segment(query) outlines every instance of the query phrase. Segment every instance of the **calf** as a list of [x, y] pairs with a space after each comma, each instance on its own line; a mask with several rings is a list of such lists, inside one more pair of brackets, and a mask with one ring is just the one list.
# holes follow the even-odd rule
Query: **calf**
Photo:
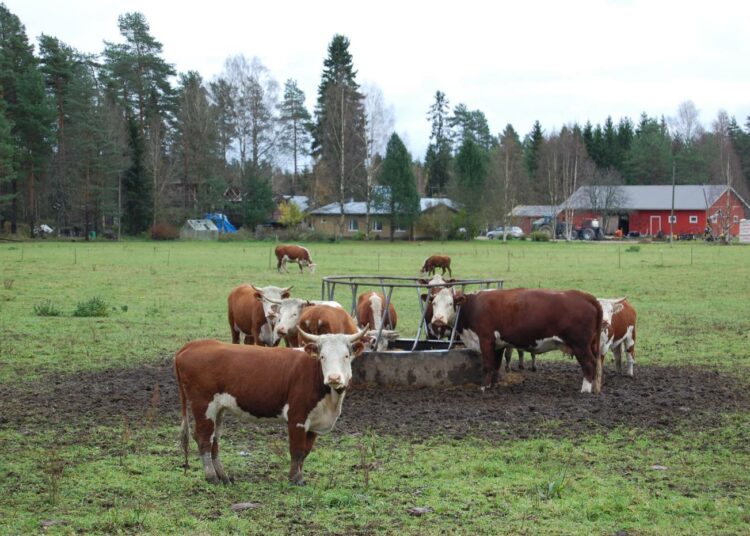
[[[502, 355], [500, 351], [509, 346], [539, 353], [555, 350], [561, 350], [574, 355], [578, 360], [584, 375], [581, 392], [600, 392], [602, 377], [600, 354], [600, 338], [602, 323], [602, 307], [593, 296], [576, 290], [558, 291], [535, 289], [486, 290], [468, 294], [456, 293], [451, 286], [441, 289], [429, 298], [433, 305], [433, 315], [431, 323], [437, 326], [448, 326], [456, 322], [456, 330], [467, 347], [480, 351], [483, 359], [483, 388], [494, 386], [497, 382], [498, 370]], [[456, 321], [456, 310], [458, 306], [462, 307]]]
[[388, 341], [398, 337], [398, 333], [394, 331], [397, 324], [397, 316], [396, 311], [392, 303], [389, 303], [388, 314], [385, 314], [385, 305], [386, 299], [383, 293], [372, 291], [367, 291], [358, 297], [356, 309], [356, 315], [359, 327], [369, 326], [373, 328], [372, 332], [376, 340], [380, 332], [380, 339], [377, 345], [377, 351], [383, 351], [388, 349]]
[[274, 345], [279, 340], [284, 339], [288, 347], [296, 346], [300, 346], [300, 342], [297, 335], [297, 324], [304, 308], [314, 305], [327, 305], [332, 307], [341, 308], [341, 305], [334, 301], [320, 301], [295, 298], [289, 298], [278, 300], [267, 298], [265, 299], [278, 306], [278, 316], [274, 324], [273, 334]]
[[452, 277], [451, 267], [450, 269], [451, 259], [449, 256], [442, 256], [434, 255], [426, 258], [420, 272], [429, 275], [434, 275], [437, 268], [442, 268], [442, 275], [444, 275], [446, 270], [448, 271], [449, 277]]
[[617, 372], [622, 374], [622, 353], [624, 349], [628, 359], [627, 368], [627, 375], [632, 377], [634, 373], [636, 333], [636, 326], [637, 314], [631, 303], [625, 298], [617, 299], [598, 299], [604, 312], [604, 320], [602, 329], [601, 352], [602, 359], [611, 348], [613, 353]]
[[280, 245], [275, 248], [275, 254], [277, 258], [277, 270], [281, 273], [282, 268], [288, 273], [286, 265], [287, 262], [297, 263], [302, 274], [304, 266], [309, 267], [311, 273], [314, 273], [315, 269], [315, 265], [312, 260], [309, 250], [304, 247], [296, 245]]
[[188, 343], [175, 355], [174, 366], [181, 404], [181, 443], [187, 467], [190, 431], [187, 409], [188, 402], [195, 421], [194, 438], [198, 446], [206, 478], [210, 483], [230, 482], [219, 457], [219, 445], [224, 414], [228, 411], [237, 415], [267, 422], [286, 421], [291, 459], [289, 478], [293, 484], [304, 485], [302, 470], [305, 459], [310, 452], [317, 436], [331, 431], [340, 415], [346, 390], [351, 378], [351, 361], [362, 352], [363, 330], [350, 335], [302, 336], [311, 342], [303, 349], [269, 348], [230, 345], [213, 340], [201, 340]]
[[272, 330], [273, 321], [277, 315], [276, 306], [265, 298], [277, 299], [288, 298], [292, 287], [282, 288], [271, 286], [260, 288], [247, 284], [243, 284], [232, 290], [228, 297], [228, 319], [233, 343], [238, 344], [240, 340], [240, 335], [244, 335], [244, 344], [274, 345]]

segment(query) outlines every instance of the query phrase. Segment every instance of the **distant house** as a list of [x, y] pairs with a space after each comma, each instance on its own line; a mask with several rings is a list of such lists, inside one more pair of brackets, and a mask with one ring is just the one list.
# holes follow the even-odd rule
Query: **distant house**
[[307, 211], [309, 207], [309, 200], [308, 196], [279, 194], [274, 196], [274, 200], [276, 207], [273, 213], [270, 223], [275, 227], [282, 226], [280, 219], [281, 219], [281, 213], [279, 208], [282, 203], [291, 203], [296, 205], [302, 213]]
[[180, 230], [180, 239], [206, 240], [217, 240], [219, 235], [219, 228], [209, 219], [188, 219]]
[[[713, 233], [717, 236], [721, 231], [723, 218], [728, 217], [731, 222], [730, 233], [734, 236], [739, 235], [739, 222], [750, 213], [750, 206], [735, 190], [724, 185], [677, 185], [674, 190], [674, 218], [672, 222], [672, 231], [676, 234], [701, 235], [707, 224], [711, 226]], [[621, 229], [624, 234], [632, 233], [653, 236], [670, 231], [670, 216], [672, 204], [672, 185], [631, 185], [617, 187], [617, 202], [606, 210], [613, 215], [610, 222], [604, 222], [605, 232], [613, 232], [615, 228]], [[569, 199], [558, 207], [560, 217], [564, 222], [566, 205], [574, 210], [573, 225], [580, 225], [584, 220], [599, 217], [602, 207], [607, 204], [603, 197], [606, 193], [588, 186], [579, 188]], [[727, 199], [729, 199], [729, 213], [725, 215], [727, 206]]]
[[523, 230], [524, 234], [528, 234], [532, 232], [533, 222], [541, 218], [548, 217], [555, 219], [559, 212], [559, 207], [552, 205], [518, 205], [512, 209], [511, 216], [513, 224], [518, 225]]
[[[308, 218], [310, 225], [315, 229], [324, 233], [333, 235], [337, 233], [341, 215], [341, 204], [334, 202], [310, 211]], [[344, 204], [344, 211], [345, 225], [343, 235], [349, 237], [355, 236], [366, 231], [366, 221], [367, 207], [364, 201], [350, 201]], [[457, 208], [451, 199], [444, 198], [420, 198], [420, 215], [445, 213], [446, 218], [451, 217], [453, 213], [457, 212]], [[390, 237], [390, 213], [388, 209], [371, 205], [370, 210], [371, 231], [374, 236]], [[395, 238], [404, 239], [412, 237], [417, 240], [434, 238], [419, 220], [410, 228], [397, 227], [394, 231]]]

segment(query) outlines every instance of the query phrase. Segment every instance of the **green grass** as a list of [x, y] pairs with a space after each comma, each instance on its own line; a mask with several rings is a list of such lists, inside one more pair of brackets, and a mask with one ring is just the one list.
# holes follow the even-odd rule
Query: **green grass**
[[[69, 427], [63, 424], [47, 429], [8, 426], [0, 417], [0, 533], [284, 534], [288, 533], [519, 534], [613, 534], [622, 529], [631, 534], [743, 534], [750, 522], [750, 414], [717, 415], [713, 429], [682, 431], [669, 436], [653, 431], [624, 429], [571, 440], [552, 436], [512, 441], [435, 437], [349, 436], [336, 431], [320, 440], [305, 466], [308, 486], [299, 490], [286, 484], [288, 462], [283, 426], [260, 428], [233, 421], [223, 442], [225, 465], [237, 482], [227, 487], [206, 485], [193, 443], [190, 469], [184, 474], [178, 446], [178, 424]], [[0, 289], [0, 387], [38, 381], [42, 377], [160, 362], [190, 340], [207, 336], [229, 341], [225, 296], [239, 283], [294, 285], [293, 296], [319, 298], [321, 275], [366, 274], [416, 275], [425, 257], [436, 252], [452, 255], [455, 277], [503, 277], [511, 287], [580, 288], [601, 297], [627, 296], [638, 309], [638, 365], [710, 365], [746, 377], [750, 366], [750, 248], [691, 244], [640, 244], [638, 251], [627, 251], [628, 244], [501, 243], [476, 241], [468, 243], [374, 243], [308, 244], [318, 267], [316, 274], [276, 274], [271, 243], [28, 243], [0, 246], [0, 276], [6, 283]], [[415, 333], [419, 308], [415, 290], [394, 293], [402, 335]], [[94, 297], [106, 303], [107, 317], [72, 317], [75, 305]], [[47, 300], [63, 311], [62, 316], [38, 316], [33, 307]], [[258, 508], [234, 514], [231, 503], [260, 502]], [[408, 514], [410, 507], [430, 507], [433, 511], [417, 518]], [[352, 296], [342, 288], [335, 297], [347, 305]], [[39, 525], [46, 520], [63, 521], [44, 530]], [[361, 465], [363, 455], [370, 469], [366, 477]]]

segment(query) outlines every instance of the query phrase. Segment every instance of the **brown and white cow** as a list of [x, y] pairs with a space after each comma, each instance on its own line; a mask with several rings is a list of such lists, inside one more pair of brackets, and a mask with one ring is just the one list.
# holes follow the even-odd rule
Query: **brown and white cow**
[[272, 332], [273, 326], [273, 321], [277, 315], [276, 306], [271, 302], [262, 298], [278, 299], [289, 298], [292, 287], [282, 288], [271, 286], [260, 288], [247, 284], [243, 284], [232, 290], [228, 297], [228, 318], [233, 344], [239, 344], [241, 335], [244, 335], [244, 344], [273, 345], [274, 341]]
[[420, 271], [422, 273], [430, 275], [434, 275], [437, 268], [442, 268], [442, 275], [444, 275], [446, 270], [448, 271], [449, 277], [452, 277], [451, 266], [450, 268], [451, 260], [450, 256], [444, 256], [434, 255], [426, 258]]
[[[333, 307], [329, 305], [315, 305], [304, 308], [297, 325], [298, 330], [303, 330], [310, 334], [317, 334], [315, 335], [340, 333], [343, 334], [352, 334], [357, 332], [358, 330], [355, 320], [345, 311], [339, 307]], [[365, 350], [370, 351], [375, 349], [375, 344], [377, 336], [377, 330], [369, 330], [369, 326], [365, 324], [364, 329], [368, 330], [362, 339]], [[388, 337], [384, 337], [380, 340], [386, 339]]]
[[392, 303], [389, 303], [388, 314], [385, 314], [385, 307], [386, 299], [383, 293], [374, 291], [368, 291], [361, 294], [358, 298], [356, 309], [356, 316], [360, 327], [369, 326], [374, 329], [369, 333], [377, 339], [380, 332], [380, 340], [377, 344], [377, 350], [382, 351], [387, 350], [389, 340], [393, 340], [397, 338], [398, 334], [395, 330], [397, 323], [397, 316], [395, 308]]
[[287, 262], [297, 263], [302, 274], [304, 266], [309, 267], [311, 273], [314, 273], [315, 269], [315, 265], [312, 260], [309, 250], [304, 247], [296, 245], [280, 245], [275, 248], [275, 254], [277, 258], [277, 270], [281, 273], [282, 268], [288, 273], [286, 265]]
[[561, 350], [576, 357], [584, 374], [581, 392], [600, 392], [602, 377], [600, 354], [600, 341], [602, 321], [602, 307], [592, 295], [575, 290], [559, 291], [539, 289], [509, 289], [485, 290], [469, 294], [457, 293], [451, 286], [439, 290], [429, 297], [433, 305], [432, 325], [450, 326], [456, 321], [456, 308], [460, 306], [456, 329], [465, 345], [482, 353], [484, 371], [483, 388], [490, 387], [496, 384], [503, 350], [509, 346], [539, 353], [555, 350]]
[[453, 279], [445, 280], [440, 274], [436, 274], [431, 280], [421, 279], [418, 280], [419, 284], [428, 286], [428, 293], [420, 295], [425, 303], [425, 307], [423, 317], [429, 339], [439, 340], [448, 335], [446, 328], [448, 326], [433, 326], [431, 322], [433, 314], [432, 301], [427, 299], [429, 295], [434, 295], [440, 288], [453, 282]]
[[625, 297], [616, 299], [598, 299], [602, 306], [604, 318], [602, 331], [601, 350], [602, 358], [611, 349], [614, 355], [616, 369], [618, 373], [622, 373], [622, 356], [623, 350], [627, 355], [627, 375], [632, 377], [634, 373], [636, 333], [637, 314], [631, 303]]
[[288, 347], [292, 346], [296, 347], [301, 345], [297, 335], [297, 325], [304, 308], [316, 305], [326, 305], [341, 309], [341, 305], [334, 301], [327, 301], [309, 300], [297, 298], [287, 298], [280, 300], [275, 300], [268, 298], [264, 298], [277, 306], [278, 315], [275, 321], [273, 329], [273, 336], [274, 344], [279, 340], [284, 339]]
[[232, 345], [213, 340], [199, 340], [186, 344], [175, 356], [174, 365], [181, 403], [181, 443], [187, 467], [190, 431], [187, 407], [189, 403], [195, 422], [194, 438], [198, 446], [207, 481], [230, 483], [219, 457], [219, 442], [222, 432], [223, 417], [227, 412], [257, 420], [270, 422], [287, 421], [291, 463], [289, 478], [293, 484], [304, 485], [302, 470], [305, 459], [310, 452], [317, 435], [331, 432], [340, 414], [346, 390], [352, 376], [351, 361], [364, 350], [360, 340], [364, 334], [363, 330], [350, 335], [302, 336], [311, 342], [303, 349], [271, 348]]

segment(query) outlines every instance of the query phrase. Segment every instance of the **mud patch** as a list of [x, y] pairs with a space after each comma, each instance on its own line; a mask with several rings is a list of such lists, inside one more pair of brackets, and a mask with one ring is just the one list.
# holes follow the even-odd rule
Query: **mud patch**
[[[536, 373], [514, 371], [505, 375], [503, 385], [483, 393], [475, 385], [447, 388], [389, 388], [357, 386], [351, 388], [344, 403], [344, 410], [336, 428], [339, 433], [358, 433], [370, 430], [379, 433], [423, 437], [439, 434], [455, 437], [529, 438], [552, 433], [571, 438], [598, 429], [606, 430], [621, 426], [669, 431], [687, 426], [714, 427], [719, 414], [750, 410], [750, 384], [745, 380], [710, 368], [639, 366], [635, 379], [616, 375], [608, 369], [602, 394], [598, 396], [580, 394], [581, 373], [575, 362], [546, 360]], [[137, 368], [52, 377], [22, 385], [0, 385], [0, 427], [19, 429], [67, 429], [90, 424], [119, 425], [124, 418], [139, 423], [147, 416], [157, 424], [179, 424], [179, 401], [170, 358], [160, 363], [144, 365]], [[153, 395], [158, 385], [158, 396]]]

